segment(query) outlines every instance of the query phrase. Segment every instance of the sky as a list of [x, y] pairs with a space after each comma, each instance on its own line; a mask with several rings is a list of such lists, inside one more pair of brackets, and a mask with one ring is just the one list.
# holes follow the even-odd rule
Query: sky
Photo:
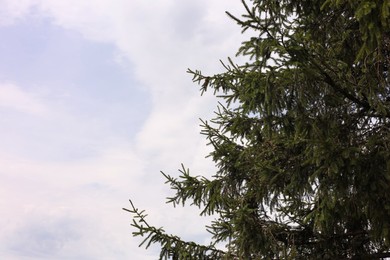
[[132, 238], [131, 215], [121, 209], [130, 207], [129, 198], [138, 208], [146, 210], [150, 224], [164, 228], [168, 233], [201, 243], [207, 243], [210, 238], [204, 227], [211, 219], [199, 216], [199, 209], [189, 207], [175, 208], [165, 203], [165, 197], [172, 195], [160, 171], [177, 177], [181, 162], [195, 175], [212, 176], [215, 171], [213, 163], [206, 157], [210, 150], [200, 133], [199, 118], [211, 119], [218, 102], [210, 93], [200, 96], [199, 87], [186, 72], [187, 68], [202, 70], [206, 75], [224, 71], [219, 61], [234, 56], [243, 39], [238, 26], [226, 15], [225, 10], [240, 15], [243, 9], [238, 0], [52, 0], [0, 0], [0, 253], [1, 259], [156, 259], [159, 252], [157, 246], [147, 250], [138, 247], [141, 238]]

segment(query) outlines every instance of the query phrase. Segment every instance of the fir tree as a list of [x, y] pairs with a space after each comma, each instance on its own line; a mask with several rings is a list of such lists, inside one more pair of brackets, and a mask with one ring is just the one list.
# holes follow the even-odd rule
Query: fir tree
[[135, 229], [134, 236], [145, 236], [144, 244], [148, 247], [152, 243], [161, 243], [161, 259], [371, 259], [390, 257], [390, 84], [389, 80], [390, 60], [390, 0], [251, 0], [243, 3], [246, 13], [240, 17], [227, 13], [244, 31], [251, 31], [252, 37], [242, 44], [236, 55], [247, 56], [247, 63], [238, 65], [230, 58], [224, 63], [225, 73], [208, 76], [198, 71], [189, 70], [195, 82], [200, 84], [202, 92], [211, 90], [222, 99], [214, 119], [203, 122], [203, 133], [213, 148], [211, 156], [217, 167], [215, 175], [211, 178], [192, 176], [184, 166], [178, 178], [164, 174], [175, 194], [167, 200], [174, 205], [189, 202], [201, 208], [203, 216], [214, 214], [218, 217], [207, 227], [215, 243], [223, 242], [227, 243], [225, 251], [217, 250], [214, 245], [200, 245], [182, 240], [148, 224], [144, 213], [133, 206], [126, 210], [134, 214], [132, 225]]

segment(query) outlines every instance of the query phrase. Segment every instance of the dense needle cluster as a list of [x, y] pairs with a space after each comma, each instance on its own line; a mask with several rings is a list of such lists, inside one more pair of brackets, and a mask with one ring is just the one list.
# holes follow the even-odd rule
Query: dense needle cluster
[[178, 178], [164, 174], [175, 194], [167, 200], [174, 205], [188, 202], [201, 208], [203, 216], [213, 214], [218, 217], [207, 227], [215, 243], [226, 242], [226, 251], [216, 250], [215, 244], [203, 245], [184, 241], [148, 224], [144, 213], [133, 206], [127, 210], [134, 214], [132, 226], [137, 230], [132, 234], [145, 237], [146, 246], [156, 242], [161, 244], [161, 259], [361, 259], [390, 257], [390, 30], [390, 0], [253, 0], [243, 2], [246, 12], [240, 17], [227, 13], [244, 31], [250, 31], [251, 37], [241, 45], [237, 54], [247, 57], [247, 63], [238, 65], [230, 58], [223, 64], [226, 72], [208, 77], [199, 71], [188, 71], [200, 85], [202, 92], [212, 90], [221, 100], [214, 119], [202, 122], [204, 134], [213, 148], [211, 156], [217, 167], [217, 171], [212, 178], [193, 176], [183, 167]]

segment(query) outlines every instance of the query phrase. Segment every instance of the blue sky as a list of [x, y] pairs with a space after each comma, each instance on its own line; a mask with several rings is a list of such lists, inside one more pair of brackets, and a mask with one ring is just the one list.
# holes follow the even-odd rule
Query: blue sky
[[205, 141], [199, 133], [199, 117], [210, 118], [217, 101], [210, 95], [200, 96], [198, 89], [186, 72], [187, 68], [198, 69], [213, 74], [222, 70], [219, 60], [234, 55], [242, 39], [239, 28], [224, 14], [225, 10], [241, 13], [240, 1], [216, 1], [162, 0], [148, 1], [68, 0], [0, 0], [0, 211], [0, 259], [156, 259], [157, 249], [148, 251], [137, 247], [141, 240], [131, 237], [131, 216], [122, 210], [131, 198], [137, 206], [148, 211], [150, 222], [186, 239], [207, 242], [208, 236], [203, 227], [209, 220], [198, 216], [199, 210], [188, 208], [173, 209], [165, 203], [165, 198], [171, 194], [159, 171], [175, 175], [182, 162], [195, 174], [213, 175], [213, 164], [204, 158], [208, 152]]

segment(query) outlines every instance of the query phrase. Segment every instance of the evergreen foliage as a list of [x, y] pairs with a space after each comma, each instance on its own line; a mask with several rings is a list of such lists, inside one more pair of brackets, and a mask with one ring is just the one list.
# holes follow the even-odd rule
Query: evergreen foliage
[[193, 176], [183, 167], [178, 178], [164, 174], [175, 194], [167, 200], [174, 205], [189, 203], [201, 207], [203, 216], [214, 214], [218, 217], [207, 227], [215, 243], [227, 242], [226, 251], [217, 250], [214, 244], [206, 246], [184, 241], [147, 224], [144, 213], [133, 206], [126, 210], [134, 214], [132, 226], [136, 229], [135, 236], [145, 236], [146, 248], [152, 243], [161, 243], [161, 259], [374, 259], [390, 257], [390, 61], [390, 0], [254, 0], [243, 2], [246, 12], [241, 18], [227, 13], [243, 30], [255, 36], [242, 43], [237, 54], [248, 57], [246, 64], [236, 65], [230, 58], [224, 65], [226, 72], [208, 77], [199, 71], [189, 70], [195, 82], [200, 84], [202, 92], [212, 90], [221, 100], [215, 118], [209, 121], [202, 121], [204, 134], [213, 148], [211, 155], [218, 169], [211, 179], [200, 176]]

